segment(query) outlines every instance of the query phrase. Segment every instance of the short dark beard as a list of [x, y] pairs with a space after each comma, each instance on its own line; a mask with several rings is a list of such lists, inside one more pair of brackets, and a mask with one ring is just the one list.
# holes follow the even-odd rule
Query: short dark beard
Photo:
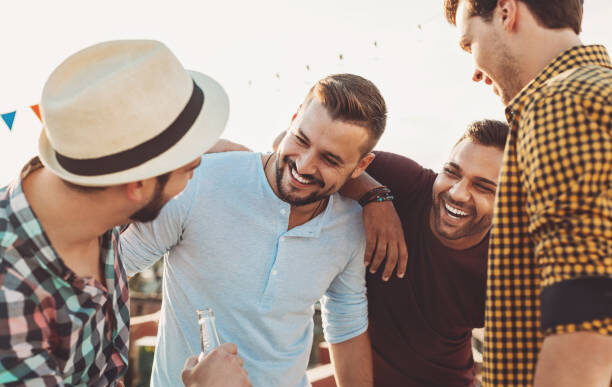
[[155, 192], [153, 197], [144, 207], [137, 211], [129, 217], [130, 220], [143, 223], [150, 222], [156, 219], [159, 214], [165, 203], [163, 196], [163, 191], [166, 183], [160, 183], [160, 181], [156, 180]]
[[441, 222], [441, 207], [443, 200], [457, 207], [466, 207], [454, 202], [443, 193], [439, 194], [433, 201], [432, 207], [434, 215], [434, 225], [436, 233], [445, 239], [454, 241], [474, 235], [484, 233], [491, 227], [492, 219], [491, 215], [484, 216], [478, 220], [475, 208], [471, 208], [470, 212], [474, 214], [472, 220], [453, 234], [449, 234], [442, 231]]
[[[293, 197], [287, 192], [286, 192], [282, 186], [282, 170], [279, 159], [278, 153], [275, 162], [275, 171], [277, 192], [280, 199], [294, 206], [302, 206], [316, 202], [327, 198], [331, 195], [329, 193], [333, 187], [331, 187], [327, 190], [322, 192], [314, 192], [304, 198], [297, 198]], [[295, 168], [295, 163], [286, 156], [282, 160], [290, 169]], [[324, 188], [325, 184], [324, 182], [311, 176], [315, 183]]]

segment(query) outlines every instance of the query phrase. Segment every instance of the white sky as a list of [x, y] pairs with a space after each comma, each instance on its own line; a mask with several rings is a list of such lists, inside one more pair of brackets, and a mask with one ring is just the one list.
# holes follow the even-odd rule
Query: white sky
[[[503, 105], [488, 87], [471, 83], [472, 59], [458, 48], [455, 29], [447, 24], [442, 13], [442, 0], [427, 1], [385, 0], [373, 1], [355, 0], [265, 1], [164, 1], [142, 0], [93, 2], [80, 0], [57, 0], [52, 2], [14, 1], [4, 2], [0, 15], [1, 57], [0, 86], [0, 114], [18, 110], [12, 132], [0, 121], [0, 187], [12, 179], [27, 160], [34, 155], [41, 125], [28, 106], [38, 103], [43, 84], [54, 67], [71, 54], [89, 45], [105, 40], [141, 38], [161, 40], [168, 45], [187, 68], [207, 73], [224, 85], [230, 97], [231, 114], [224, 136], [258, 150], [268, 150], [274, 137], [287, 126], [290, 118], [308, 90], [316, 80], [333, 73], [352, 72], [372, 80], [381, 90], [388, 104], [389, 116], [387, 130], [377, 148], [404, 154], [431, 168], [438, 169], [455, 141], [470, 121], [486, 118], [503, 119]], [[612, 50], [612, 0], [587, 0], [585, 6], [582, 37], [584, 44], [601, 43]]]

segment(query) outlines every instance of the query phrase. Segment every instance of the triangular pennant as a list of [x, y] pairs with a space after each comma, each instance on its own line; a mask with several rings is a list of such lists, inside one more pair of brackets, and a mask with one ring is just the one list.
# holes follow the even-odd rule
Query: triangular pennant
[[42, 118], [41, 117], [39, 105], [37, 104], [38, 105], [33, 105], [29, 107], [32, 109], [33, 113], [34, 112], [41, 122], [42, 122]]
[[14, 121], [16, 113], [16, 111], [13, 111], [13, 112], [2, 114], [1, 116], [4, 121], [10, 130], [12, 130], [12, 128]]

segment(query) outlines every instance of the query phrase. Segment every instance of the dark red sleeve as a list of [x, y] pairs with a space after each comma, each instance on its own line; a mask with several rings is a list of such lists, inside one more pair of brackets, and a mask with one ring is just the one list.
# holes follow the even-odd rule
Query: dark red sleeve
[[417, 197], [425, 190], [431, 190], [431, 186], [436, 177], [436, 173], [429, 169], [423, 167], [412, 159], [393, 153], [379, 151], [375, 151], [376, 157], [367, 169], [366, 172], [380, 183], [390, 188], [395, 198], [395, 203], [404, 203]]

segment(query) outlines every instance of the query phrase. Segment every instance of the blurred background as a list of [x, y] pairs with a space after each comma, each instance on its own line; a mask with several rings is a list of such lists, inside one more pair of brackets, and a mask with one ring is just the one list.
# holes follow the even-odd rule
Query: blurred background
[[[286, 128], [292, 115], [313, 83], [326, 75], [343, 72], [357, 73], [373, 81], [380, 89], [388, 104], [389, 116], [387, 129], [377, 148], [409, 156], [427, 167], [437, 170], [468, 123], [483, 118], [504, 119], [503, 106], [488, 86], [472, 83], [472, 58], [459, 49], [456, 29], [448, 24], [443, 16], [442, 1], [365, 0], [306, 1], [281, 0], [249, 1], [181, 1], [167, 2], [144, 0], [94, 2], [78, 0], [59, 0], [54, 2], [11, 1], [2, 3], [0, 25], [1, 47], [0, 98], [0, 187], [14, 178], [24, 163], [35, 154], [41, 124], [29, 106], [38, 104], [43, 84], [53, 68], [75, 51], [101, 41], [116, 39], [156, 39], [165, 42], [186, 67], [206, 73], [219, 81], [230, 96], [231, 114], [224, 137], [259, 151], [269, 150], [275, 136]], [[590, 0], [584, 3], [583, 43], [601, 43], [612, 49], [612, 2], [608, 0]], [[163, 267], [161, 263], [131, 280], [133, 316], [153, 313], [159, 308], [160, 277]], [[133, 375], [141, 376], [140, 385], [145, 385], [152, 349], [144, 340], [139, 347], [144, 361], [134, 364]], [[317, 351], [313, 351], [313, 363], [317, 362]]]
[[[52, 2], [11, 1], [2, 3], [0, 25], [2, 70], [0, 74], [0, 114], [16, 113], [11, 129], [0, 119], [0, 187], [12, 179], [26, 160], [35, 154], [41, 124], [29, 107], [38, 103], [44, 82], [54, 67], [75, 51], [97, 42], [114, 39], [143, 38], [161, 40], [169, 46], [185, 66], [211, 75], [227, 89], [231, 103], [230, 118], [224, 136], [258, 150], [269, 150], [274, 137], [287, 126], [292, 115], [313, 83], [328, 74], [343, 72], [356, 73], [372, 80], [381, 90], [388, 104], [389, 116], [387, 131], [379, 143], [379, 148], [407, 155], [431, 168], [438, 169], [452, 145], [470, 121], [485, 118], [504, 119], [503, 107], [490, 88], [471, 82], [472, 58], [459, 49], [455, 28], [447, 24], [442, 11], [442, 1], [381, 0], [376, 2], [360, 0], [262, 1], [182, 1], [164, 2], [139, 0], [94, 2], [75, 0], [63, 0]], [[598, 42], [612, 48], [612, 2], [608, 0], [590, 0], [585, 3], [583, 42], [588, 43]]]

